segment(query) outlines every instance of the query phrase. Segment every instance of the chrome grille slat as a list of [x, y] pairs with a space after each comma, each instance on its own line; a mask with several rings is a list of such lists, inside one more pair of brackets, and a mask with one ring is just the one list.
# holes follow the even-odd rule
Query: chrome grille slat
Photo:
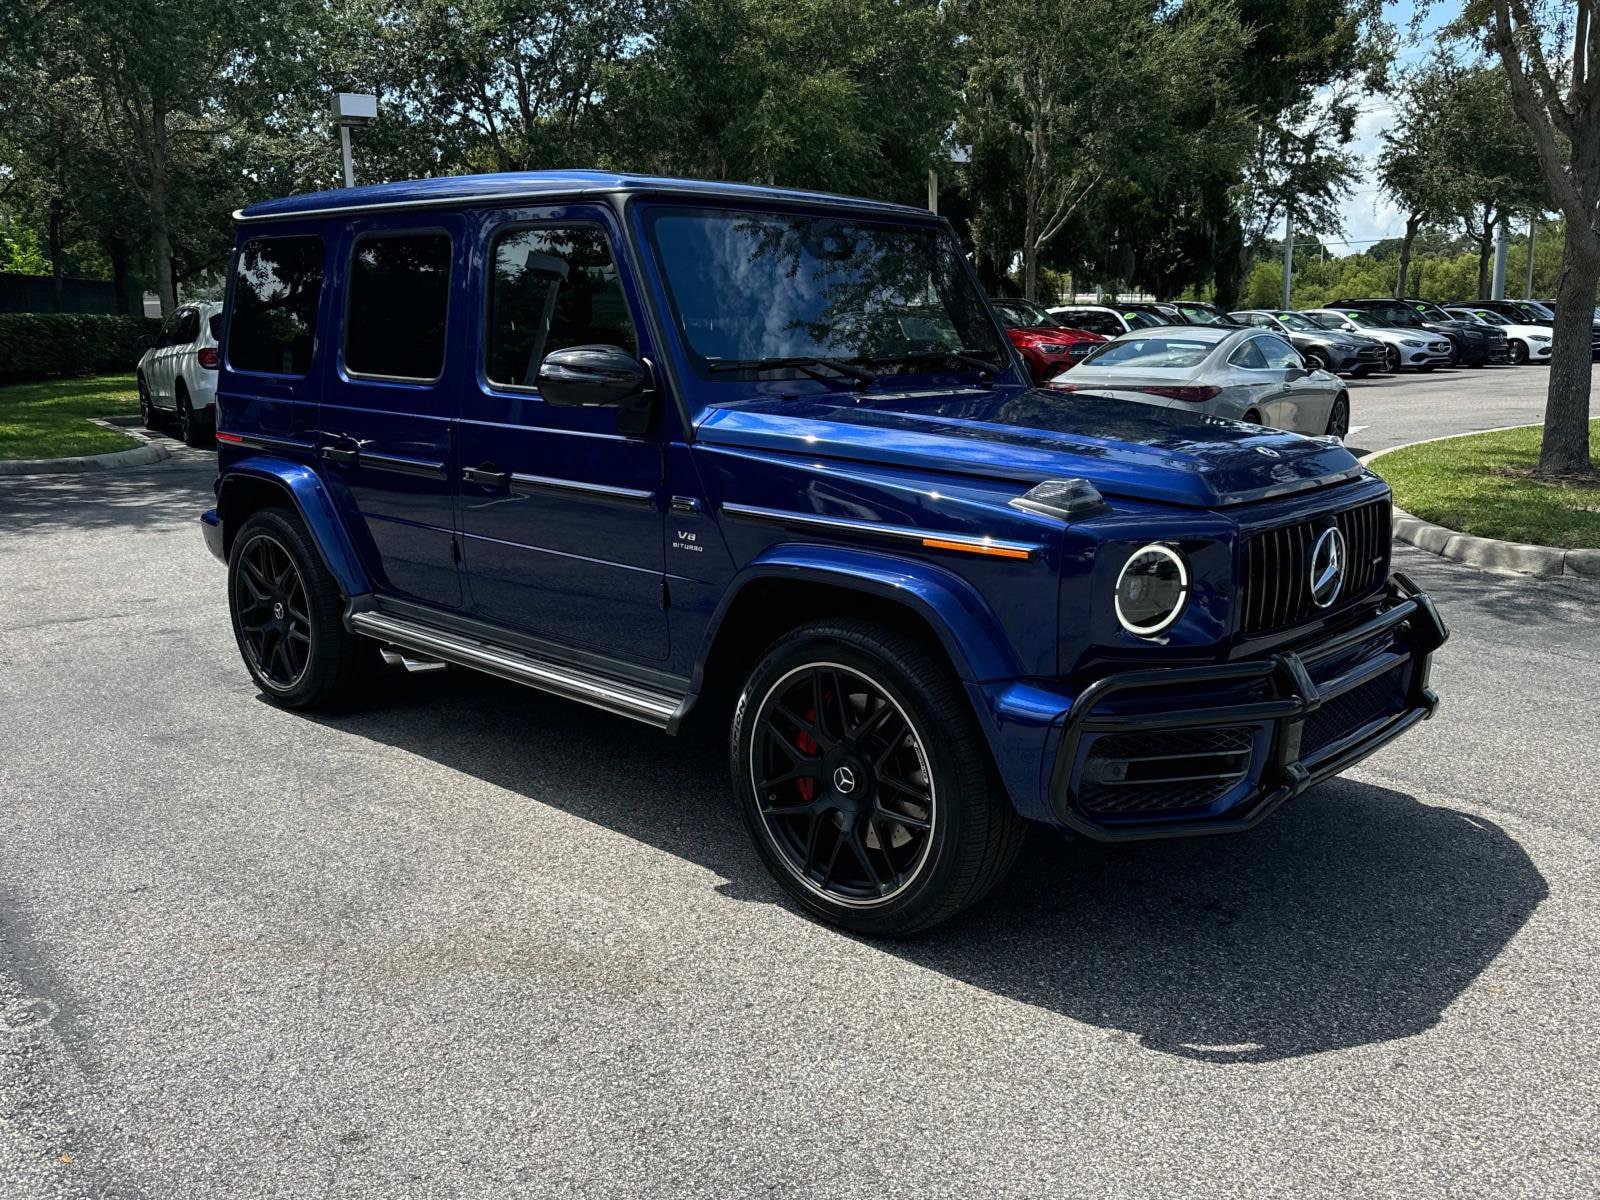
[[1315, 540], [1331, 522], [1344, 536], [1347, 553], [1346, 577], [1341, 596], [1333, 608], [1366, 594], [1386, 575], [1390, 544], [1390, 504], [1386, 499], [1290, 525], [1264, 530], [1249, 536], [1242, 555], [1242, 577], [1245, 593], [1241, 605], [1241, 632], [1247, 635], [1269, 632], [1305, 620], [1319, 613], [1310, 596], [1310, 553]]

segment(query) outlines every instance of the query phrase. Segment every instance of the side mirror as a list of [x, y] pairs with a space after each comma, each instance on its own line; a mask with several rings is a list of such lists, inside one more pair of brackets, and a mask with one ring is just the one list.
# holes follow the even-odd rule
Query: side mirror
[[157, 338], [153, 335], [147, 334], [143, 334], [138, 337], [135, 342], [135, 347], [141, 354], [151, 349], [155, 348], [158, 344]]
[[546, 402], [557, 406], [638, 408], [644, 406], [628, 402], [642, 399], [650, 389], [652, 381], [649, 368], [628, 352], [610, 345], [586, 345], [557, 350], [543, 357], [537, 376], [539, 391]]
[[1306, 378], [1312, 372], [1303, 365], [1285, 367], [1284, 375], [1286, 381], [1291, 382]]

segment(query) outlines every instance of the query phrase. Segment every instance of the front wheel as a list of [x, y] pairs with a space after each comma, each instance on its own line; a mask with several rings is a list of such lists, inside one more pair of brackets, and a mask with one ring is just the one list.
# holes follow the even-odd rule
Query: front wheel
[[238, 648], [255, 683], [272, 703], [291, 709], [338, 708], [357, 698], [375, 659], [373, 643], [347, 631], [343, 624], [343, 597], [296, 514], [287, 509], [275, 508], [259, 511], [246, 521], [234, 539], [228, 561], [230, 611]]
[[1526, 344], [1517, 340], [1511, 340], [1508, 347], [1511, 365], [1523, 365], [1527, 363], [1529, 358], [1529, 352]]
[[867, 621], [837, 620], [805, 625], [779, 640], [752, 671], [737, 702], [730, 740], [730, 764], [739, 810], [763, 862], [784, 889], [814, 916], [868, 935], [901, 935], [932, 926], [980, 900], [1009, 871], [1026, 829], [993, 778], [987, 750], [960, 685], [946, 664], [919, 642]]
[[1399, 350], [1393, 346], [1388, 346], [1385, 351], [1385, 369], [1387, 373], [1397, 373], [1401, 367], [1401, 356]]

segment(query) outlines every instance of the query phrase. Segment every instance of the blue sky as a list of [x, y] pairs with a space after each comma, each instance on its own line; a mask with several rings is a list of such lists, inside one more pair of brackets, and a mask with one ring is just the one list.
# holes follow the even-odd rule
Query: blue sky
[[[1404, 216], [1382, 196], [1374, 178], [1373, 162], [1381, 144], [1381, 133], [1392, 122], [1393, 108], [1385, 97], [1368, 97], [1364, 102], [1353, 148], [1365, 161], [1355, 188], [1343, 205], [1344, 232], [1336, 237], [1349, 243], [1341, 247], [1335, 245], [1335, 234], [1325, 238], [1331, 250], [1339, 253], [1358, 252], [1375, 240], [1403, 234]], [[1386, 17], [1400, 29], [1402, 38], [1397, 65], [1400, 70], [1407, 70], [1437, 51], [1426, 35], [1447, 23], [1460, 12], [1460, 4], [1455, 0], [1442, 0], [1432, 5], [1426, 15], [1424, 39], [1419, 45], [1406, 41], [1408, 28], [1415, 11], [1413, 0], [1384, 5]]]

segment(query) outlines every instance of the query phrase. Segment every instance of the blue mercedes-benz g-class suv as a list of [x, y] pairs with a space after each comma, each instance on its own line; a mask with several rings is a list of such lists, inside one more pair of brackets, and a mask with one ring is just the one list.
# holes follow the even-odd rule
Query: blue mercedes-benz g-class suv
[[247, 668], [267, 698], [291, 709], [348, 704], [382, 665], [471, 667], [672, 732], [723, 697], [736, 801], [759, 853], [779, 883], [813, 914], [869, 934], [905, 933], [949, 917], [1001, 879], [1031, 822], [1110, 841], [1240, 831], [1433, 714], [1428, 661], [1446, 633], [1429, 599], [1389, 568], [1390, 490], [1336, 442], [1194, 416], [1177, 390], [1166, 406], [1032, 388], [948, 226], [924, 211], [854, 199], [727, 184], [562, 172], [478, 176], [372, 186], [259, 204], [238, 213], [219, 382], [217, 506], [201, 518], [209, 549], [226, 562], [233, 626]]

